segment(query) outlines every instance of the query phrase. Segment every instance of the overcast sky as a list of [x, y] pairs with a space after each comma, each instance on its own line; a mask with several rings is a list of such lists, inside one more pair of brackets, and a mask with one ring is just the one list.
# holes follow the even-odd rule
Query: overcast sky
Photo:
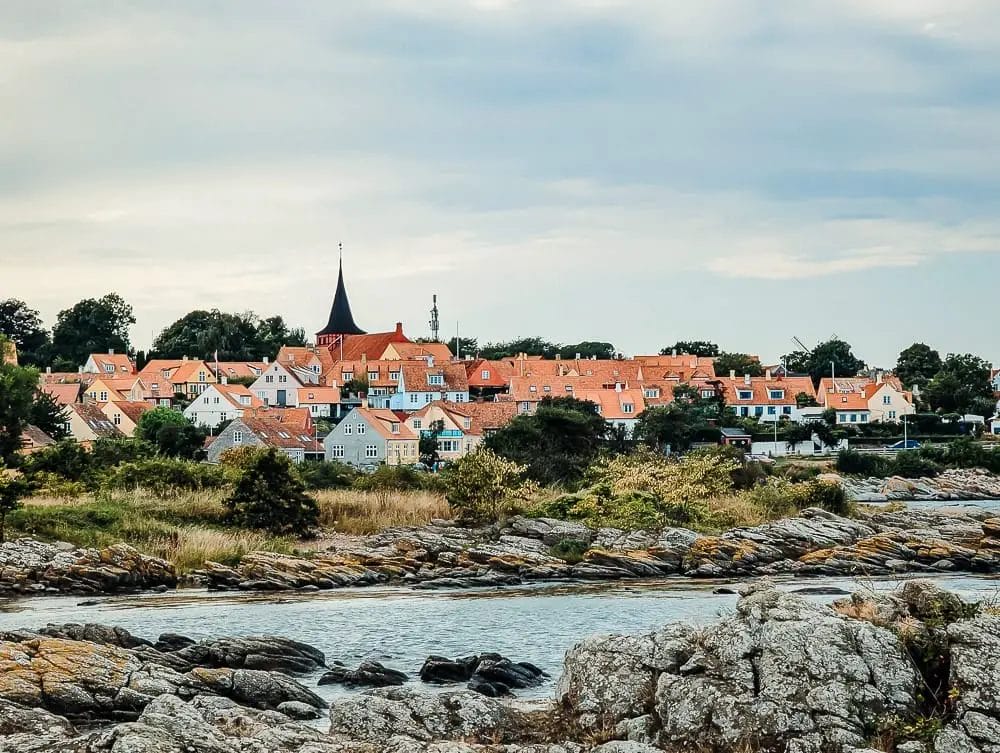
[[992, 0], [760, 0], [673, 2], [662, 0], [367, 0], [363, 2], [6, 2], [0, 8], [0, 297], [18, 296], [40, 311], [50, 327], [58, 311], [85, 297], [118, 291], [136, 308], [135, 344], [143, 348], [162, 327], [195, 307], [277, 313], [311, 333], [324, 325], [336, 279], [337, 242], [344, 242], [346, 278], [357, 322], [371, 332], [402, 320], [410, 336], [425, 335], [432, 292], [438, 294], [444, 330], [492, 340], [536, 333], [557, 341], [610, 340], [626, 353], [651, 352], [678, 339], [708, 339], [772, 359], [793, 348], [792, 335], [811, 343], [837, 333], [870, 362], [888, 364], [913, 340], [1000, 360], [997, 331], [1000, 239], [1000, 6]]

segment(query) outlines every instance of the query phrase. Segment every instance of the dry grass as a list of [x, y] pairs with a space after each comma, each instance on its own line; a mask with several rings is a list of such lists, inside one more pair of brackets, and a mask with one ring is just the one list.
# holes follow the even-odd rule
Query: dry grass
[[176, 529], [162, 538], [154, 539], [146, 543], [144, 551], [172, 562], [180, 573], [200, 568], [207, 560], [232, 565], [238, 563], [241, 557], [250, 552], [260, 550], [288, 553], [292, 551], [292, 543], [286, 539], [276, 538], [260, 532], [236, 529], [230, 530], [218, 530], [195, 526], [184, 526]]
[[760, 525], [773, 519], [764, 508], [744, 494], [734, 494], [715, 498], [706, 501], [709, 512], [712, 527], [720, 531], [741, 527], [747, 527]]
[[444, 496], [438, 493], [423, 491], [407, 491], [365, 492], [353, 490], [329, 490], [315, 493], [320, 512], [320, 526], [342, 533], [363, 535], [373, 533], [395, 526], [418, 526], [427, 524], [434, 518], [451, 518], [451, 510]]

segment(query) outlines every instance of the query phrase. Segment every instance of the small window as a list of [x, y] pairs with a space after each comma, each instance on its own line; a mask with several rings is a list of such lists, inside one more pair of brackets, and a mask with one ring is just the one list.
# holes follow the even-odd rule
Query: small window
[[391, 433], [398, 434], [400, 431], [400, 424], [397, 422], [391, 422], [390, 427], [391, 425]]
[[107, 402], [108, 400], [108, 392], [106, 391], [101, 391], [99, 394], [99, 402]]
[[353, 433], [353, 425], [349, 423], [345, 423], [344, 427], [344, 431], [345, 435], [352, 435]]
[[357, 434], [362, 435], [366, 433], [366, 424], [362, 423], [358, 423], [357, 426]]
[[368, 371], [368, 378], [371, 383], [372, 382], [377, 381], [379, 377], [379, 371]]
[[701, 393], [701, 397], [705, 399], [710, 399], [714, 397], [715, 393], [711, 390], [702, 390]]
[[565, 388], [566, 392], [570, 392], [571, 394], [574, 390], [574, 387], [571, 385], [566, 385]]
[[376, 445], [367, 445], [365, 449], [365, 458], [378, 458], [378, 449]]
[[792, 410], [791, 406], [783, 406], [782, 410], [783, 414], [788, 415], [792, 414]]
[[767, 410], [768, 415], [775, 415], [776, 413], [776, 407], [774, 406], [769, 406], [768, 405]]
[[398, 381], [400, 377], [400, 373], [397, 369], [396, 371], [390, 371], [389, 374], [391, 380], [394, 381]]
[[154, 391], [158, 391], [159, 390], [159, 386], [158, 383], [152, 383], [151, 389]]
[[278, 379], [279, 383], [287, 383], [287, 375], [279, 375]]
[[[121, 414], [116, 412], [113, 416], [113, 423], [117, 426], [121, 424]], [[192, 418], [193, 422], [197, 420], [197, 414], [195, 413]]]
[[896, 411], [892, 410], [888, 412], [888, 418], [891, 419], [896, 419], [897, 415]]
[[630, 403], [622, 403], [622, 409], [623, 413], [628, 414], [633, 413], [634, 409], [634, 404]]
[[206, 374], [204, 371], [200, 371], [198, 375], [199, 378], [199, 382], [203, 382], [202, 383], [206, 382]]
[[547, 392], [545, 393], [551, 392], [551, 386], [547, 385], [544, 385], [543, 388], [543, 392]]
[[422, 423], [421, 419], [413, 419], [413, 428], [416, 429], [421, 429], [422, 427]]
[[108, 373], [112, 373], [114, 372], [114, 368], [113, 364], [105, 364], [104, 370]]
[[346, 372], [342, 372], [342, 382], [346, 383], [353, 380], [353, 372], [344, 371]]
[[415, 393], [410, 393], [409, 400], [410, 403], [416, 404], [418, 401], [418, 393], [413, 392]]
[[650, 389], [648, 388], [644, 390], [644, 397], [649, 398], [657, 398], [659, 395], [659, 391], [656, 389]]
[[883, 404], [886, 405], [891, 405], [892, 401], [892, 396], [890, 395], [887, 395], [883, 396]]
[[333, 445], [331, 448], [331, 453], [332, 457], [337, 458], [345, 458], [345, 449], [343, 445]]
[[769, 390], [769, 398], [775, 400], [779, 400], [784, 398], [784, 390]]
[[534, 385], [530, 385], [529, 388], [529, 392], [533, 392], [531, 393], [537, 392], [537, 387]]
[[428, 375], [428, 384], [433, 385], [444, 385], [444, 379], [443, 375], [433, 375]]
[[233, 431], [233, 444], [241, 444], [243, 440], [243, 435], [242, 431]]
[[485, 380], [490, 379], [490, 371], [488, 370], [482, 370], [481, 374], [481, 378]]
[[752, 390], [740, 390], [738, 393], [738, 399], [743, 400], [748, 400], [752, 399], [753, 395]]
[[227, 420], [227, 413], [224, 411], [220, 413], [220, 420], [224, 422], [225, 421]]

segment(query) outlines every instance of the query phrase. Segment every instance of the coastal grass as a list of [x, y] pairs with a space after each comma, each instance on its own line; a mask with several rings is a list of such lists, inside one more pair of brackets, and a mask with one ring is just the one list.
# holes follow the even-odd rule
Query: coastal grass
[[328, 490], [314, 493], [318, 505], [320, 526], [344, 534], [363, 535], [375, 533], [396, 526], [423, 526], [435, 519], [451, 519], [452, 513], [444, 494], [428, 491], [388, 491]]

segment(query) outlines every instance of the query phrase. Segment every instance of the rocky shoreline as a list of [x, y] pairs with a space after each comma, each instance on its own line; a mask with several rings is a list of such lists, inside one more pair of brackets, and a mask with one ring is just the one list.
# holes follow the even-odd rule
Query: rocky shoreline
[[[830, 606], [820, 605], [762, 583], [744, 588], [733, 612], [702, 628], [675, 622], [648, 634], [589, 637], [568, 651], [554, 700], [531, 705], [495, 699], [468, 690], [421, 694], [408, 688], [388, 687], [336, 699], [329, 706], [296, 677], [325, 665], [325, 657], [311, 646], [282, 638], [225, 638], [197, 643], [170, 634], [153, 643], [108, 626], [65, 625], [0, 634], [0, 750], [11, 753], [367, 753], [642, 753], [696, 751], [733, 753], [869, 753], [874, 749], [907, 753], [1000, 753], [1000, 618], [925, 581], [909, 581], [896, 595], [856, 595]], [[299, 721], [328, 714], [328, 729]]]
[[1000, 477], [983, 470], [975, 469], [948, 469], [937, 476], [912, 479], [895, 476], [887, 478], [870, 477], [865, 479], [828, 474], [821, 477], [840, 483], [849, 497], [858, 502], [932, 501], [1000, 500]]

